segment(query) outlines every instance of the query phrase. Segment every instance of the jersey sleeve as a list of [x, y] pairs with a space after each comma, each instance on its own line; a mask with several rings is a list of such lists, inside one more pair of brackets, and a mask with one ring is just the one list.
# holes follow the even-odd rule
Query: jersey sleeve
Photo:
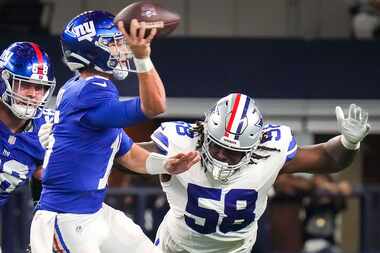
[[141, 108], [140, 97], [136, 97], [125, 101], [114, 101], [100, 104], [95, 108], [87, 110], [84, 115], [81, 119], [81, 122], [87, 125], [97, 128], [122, 128], [131, 126], [143, 121], [147, 119], [144, 114]]
[[176, 154], [180, 152], [187, 152], [195, 149], [194, 143], [196, 143], [197, 139], [193, 132], [190, 130], [192, 126], [188, 123], [180, 121], [173, 122], [166, 122], [162, 123], [160, 127], [155, 130], [151, 136], [151, 140], [154, 142], [161, 152], [162, 154], [167, 155], [172, 155]]
[[76, 106], [77, 110], [86, 110], [95, 108], [102, 104], [107, 103], [114, 101], [118, 101], [119, 97], [118, 91], [114, 85], [110, 80], [97, 77], [93, 77], [87, 81], [86, 85], [82, 88], [79, 94], [78, 99]]
[[291, 131], [290, 134], [291, 134], [290, 138], [291, 140], [288, 145], [286, 161], [290, 161], [291, 160], [296, 156], [298, 147], [296, 140], [296, 139]]
[[122, 156], [128, 152], [131, 148], [134, 142], [133, 141], [126, 133], [123, 129], [120, 129], [121, 131], [122, 136], [118, 153], [117, 154], [118, 157]]
[[293, 159], [296, 155], [298, 146], [297, 145], [296, 139], [291, 131], [290, 127], [283, 125], [275, 125], [269, 124], [264, 127], [263, 132], [263, 137], [260, 145], [279, 148], [286, 158], [285, 157], [285, 161], [289, 161]]
[[151, 136], [152, 141], [154, 142], [160, 151], [160, 153], [166, 155], [168, 154], [169, 146], [169, 140], [167, 134], [166, 132], [165, 134], [165, 128], [162, 123], [162, 125], [160, 127], [155, 130]]

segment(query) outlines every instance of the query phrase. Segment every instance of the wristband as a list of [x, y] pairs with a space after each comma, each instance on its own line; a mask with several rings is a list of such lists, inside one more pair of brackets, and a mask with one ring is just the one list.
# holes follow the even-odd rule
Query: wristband
[[167, 157], [165, 156], [157, 153], [151, 152], [153, 153], [150, 153], [146, 161], [146, 172], [149, 174], [155, 175], [158, 174], [168, 174], [168, 172], [166, 168], [167, 164], [166, 165]]
[[143, 59], [135, 58], [135, 57], [133, 58], [137, 73], [144, 73], [149, 71], [153, 69], [154, 67], [154, 66], [150, 58], [151, 57], [141, 58]]
[[341, 135], [341, 138], [340, 139], [342, 144], [346, 149], [353, 150], [358, 150], [360, 147], [360, 142], [356, 143], [353, 143], [347, 140], [344, 136], [345, 135]]

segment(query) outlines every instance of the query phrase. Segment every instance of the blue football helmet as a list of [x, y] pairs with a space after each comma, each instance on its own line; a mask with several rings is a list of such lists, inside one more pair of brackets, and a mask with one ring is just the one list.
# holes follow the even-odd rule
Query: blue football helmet
[[121, 80], [125, 79], [130, 71], [135, 72], [131, 67], [131, 60], [133, 55], [128, 47], [122, 34], [113, 22], [114, 16], [110, 13], [103, 11], [87, 11], [72, 19], [66, 26], [61, 36], [61, 44], [66, 65], [73, 71], [89, 68], [94, 70], [113, 75], [116, 79]]
[[40, 46], [31, 42], [17, 42], [12, 44], [1, 53], [0, 60], [0, 93], [2, 102], [12, 111], [15, 116], [22, 119], [31, 119], [40, 117], [43, 110], [48, 103], [53, 93], [56, 82], [51, 63], [46, 52], [40, 48]]

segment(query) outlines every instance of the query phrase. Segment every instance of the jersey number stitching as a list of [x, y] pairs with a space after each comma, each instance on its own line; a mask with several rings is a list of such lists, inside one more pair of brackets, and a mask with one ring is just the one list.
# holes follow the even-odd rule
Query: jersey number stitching
[[115, 156], [119, 149], [121, 140], [121, 134], [119, 134], [114, 141], [111, 146], [112, 152], [109, 159], [105, 172], [104, 176], [101, 178], [100, 179], [98, 185], [98, 190], [103, 189], [106, 187], [108, 180], [112, 167]]
[[[255, 220], [255, 215], [254, 211], [256, 207], [256, 202], [258, 194], [257, 191], [250, 189], [232, 189], [225, 194], [224, 203], [224, 214], [219, 215], [219, 214], [216, 210], [202, 207], [200, 207], [199, 199], [204, 199], [218, 201], [222, 201], [222, 193], [221, 189], [204, 187], [193, 184], [189, 184], [187, 189], [188, 199], [186, 208], [185, 221], [188, 226], [194, 230], [202, 234], [216, 233], [218, 227], [220, 232], [225, 233], [233, 231], [238, 231], [244, 228], [250, 224]], [[220, 225], [218, 226], [220, 215], [222, 218]]]
[[191, 127], [192, 126], [188, 123], [180, 121], [177, 121], [176, 124], [176, 131], [178, 135], [183, 136], [187, 136], [191, 138], [193, 138], [194, 137], [193, 132], [190, 131]]
[[28, 166], [25, 165], [15, 160], [9, 160], [11, 161], [6, 161], [3, 165], [3, 171], [0, 175], [0, 191], [3, 191], [9, 193], [15, 190], [16, 187], [24, 181], [26, 180], [29, 172]]

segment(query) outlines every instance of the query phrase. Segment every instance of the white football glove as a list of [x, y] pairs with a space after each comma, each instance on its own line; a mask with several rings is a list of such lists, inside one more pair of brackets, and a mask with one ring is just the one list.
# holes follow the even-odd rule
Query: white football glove
[[341, 141], [344, 147], [351, 150], [356, 150], [360, 148], [360, 143], [365, 137], [369, 133], [370, 127], [368, 123], [368, 112], [365, 111], [360, 107], [352, 103], [349, 108], [348, 115], [346, 119], [345, 117], [342, 108], [339, 106], [336, 107], [336, 114], [338, 126], [338, 130], [341, 132], [342, 136]]
[[49, 136], [52, 130], [53, 123], [48, 122], [42, 125], [41, 126], [38, 132], [38, 134], [39, 140], [42, 146], [46, 149], [49, 143]]

